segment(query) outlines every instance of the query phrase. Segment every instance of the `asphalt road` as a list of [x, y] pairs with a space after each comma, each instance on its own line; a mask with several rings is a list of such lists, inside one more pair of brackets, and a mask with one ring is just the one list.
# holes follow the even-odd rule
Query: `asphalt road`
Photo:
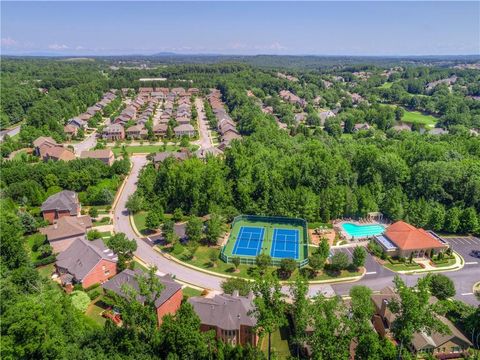
[[90, 150], [91, 149], [96, 146], [97, 140], [96, 141], [97, 132], [95, 131], [87, 137], [82, 141], [78, 143], [72, 145], [74, 149], [75, 154], [78, 156], [84, 151]]
[[[200, 272], [181, 265], [162, 256], [143, 240], [135, 234], [130, 225], [128, 211], [125, 206], [128, 196], [135, 192], [139, 171], [147, 163], [146, 156], [132, 156], [133, 167], [114, 210], [114, 227], [116, 232], [123, 232], [131, 239], [136, 239], [138, 248], [135, 255], [146, 263], [157, 266], [160, 272], [173, 274], [179, 280], [208, 289], [221, 290], [220, 284], [224, 280], [219, 277]], [[366, 274], [361, 280], [350, 283], [333, 284], [331, 286], [338, 295], [347, 295], [351, 287], [357, 285], [364, 285], [376, 291], [393, 284], [394, 273], [378, 264], [372, 256], [368, 255], [366, 261]], [[443, 272], [454, 281], [457, 293], [456, 298], [473, 305], [479, 304], [472, 292], [473, 285], [480, 280], [480, 265], [474, 261], [467, 261], [461, 270]], [[398, 275], [410, 286], [414, 285], [419, 277], [427, 275]], [[324, 291], [327, 285], [311, 285], [309, 293], [313, 294]], [[464, 250], [459, 244], [466, 245], [454, 240], [450, 242], [454, 249], [463, 255]], [[345, 251], [351, 256], [352, 248], [340, 248], [332, 251]], [[480, 239], [475, 239], [471, 244], [480, 244]]]
[[195, 100], [195, 104], [197, 111], [198, 115], [199, 135], [199, 139], [197, 143], [202, 149], [206, 149], [211, 148], [213, 144], [208, 131], [208, 126], [206, 116], [204, 112], [203, 103], [203, 99], [198, 97]]

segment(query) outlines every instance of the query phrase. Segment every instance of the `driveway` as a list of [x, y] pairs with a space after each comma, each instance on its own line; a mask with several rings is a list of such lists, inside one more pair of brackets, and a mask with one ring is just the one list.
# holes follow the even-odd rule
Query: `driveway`
[[[114, 210], [114, 228], [116, 232], [123, 232], [131, 239], [135, 239], [138, 247], [135, 255], [146, 263], [157, 266], [158, 270], [163, 273], [170, 273], [181, 281], [212, 290], [221, 290], [221, 285], [223, 278], [197, 271], [179, 264], [164, 257], [152, 248], [151, 244], [135, 234], [130, 226], [129, 215], [125, 205], [129, 195], [134, 193], [139, 172], [147, 162], [146, 156], [135, 155], [130, 158], [134, 165]], [[347, 295], [352, 286], [359, 285], [367, 286], [376, 292], [387, 286], [393, 286], [394, 273], [378, 264], [371, 255], [367, 254], [365, 266], [367, 271], [365, 275], [361, 280], [350, 283], [310, 285], [309, 290], [310, 296], [319, 292], [329, 293], [330, 285], [337, 295]], [[480, 264], [466, 264], [461, 270], [443, 273], [453, 280], [457, 292], [456, 298], [472, 305], [479, 304], [472, 292], [473, 285], [480, 280]], [[426, 273], [413, 275], [399, 275], [408, 286], [413, 286], [420, 277], [427, 276]], [[339, 251], [346, 252], [350, 257], [353, 248], [333, 248], [333, 252]], [[453, 239], [452, 245], [457, 252], [463, 245], [469, 246]], [[478, 242], [478, 238], [473, 241], [474, 247]]]
[[82, 141], [78, 143], [72, 145], [74, 149], [76, 155], [78, 156], [84, 151], [90, 150], [91, 149], [96, 146], [97, 141], [96, 138], [97, 134], [96, 129], [94, 132], [87, 137]]
[[3, 139], [5, 135], [9, 135], [11, 137], [17, 135], [20, 131], [21, 125], [18, 125], [10, 129], [0, 131], [0, 141], [3, 141]]

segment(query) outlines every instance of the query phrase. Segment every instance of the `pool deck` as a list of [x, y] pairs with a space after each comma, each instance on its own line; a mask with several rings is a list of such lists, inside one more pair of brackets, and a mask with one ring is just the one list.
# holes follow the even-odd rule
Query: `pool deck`
[[359, 226], [372, 225], [379, 225], [384, 227], [385, 229], [389, 224], [385, 222], [384, 222], [361, 220], [342, 220], [334, 223], [334, 229], [340, 234], [341, 238], [349, 241], [356, 240], [363, 240], [372, 236], [368, 235], [370, 236], [360, 236], [354, 237], [350, 235], [343, 229], [342, 225], [347, 223], [352, 224]]

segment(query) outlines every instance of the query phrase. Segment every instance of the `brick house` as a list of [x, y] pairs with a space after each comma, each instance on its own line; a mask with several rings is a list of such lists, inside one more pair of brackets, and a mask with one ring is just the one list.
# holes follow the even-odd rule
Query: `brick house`
[[258, 342], [258, 334], [252, 329], [256, 324], [256, 319], [249, 313], [254, 309], [253, 301], [253, 295], [252, 291], [247, 297], [240, 296], [236, 290], [232, 295], [225, 294], [217, 295], [212, 298], [196, 297], [189, 298], [188, 301], [193, 307], [201, 321], [201, 331], [205, 331], [214, 330], [216, 338], [233, 345], [237, 344], [244, 345], [249, 344], [252, 346], [256, 346]]
[[183, 124], [175, 127], [174, 130], [175, 136], [179, 137], [186, 136], [191, 137], [195, 136], [196, 132], [194, 128], [191, 124]]
[[126, 128], [128, 129], [124, 132], [128, 138], [135, 139], [141, 139], [146, 138], [148, 133], [146, 129], [143, 125], [139, 124]]
[[116, 275], [118, 258], [116, 254], [111, 250], [107, 248], [101, 239], [90, 241], [82, 239], [77, 239], [64, 251], [59, 254], [55, 263], [56, 273], [59, 275], [62, 285], [66, 287], [67, 291], [72, 288], [74, 284], [79, 283], [84, 289], [98, 283], [103, 283], [112, 277]]
[[153, 126], [153, 131], [156, 137], [157, 136], [165, 136], [167, 132], [168, 126], [167, 124], [161, 123]]
[[77, 217], [67, 216], [59, 218], [55, 223], [46, 227], [39, 229], [40, 233], [44, 234], [52, 247], [54, 253], [59, 253], [65, 250], [77, 239], [86, 239], [86, 233], [92, 228], [92, 221], [89, 215]]
[[44, 148], [46, 147], [41, 147], [40, 150], [40, 156], [44, 162], [45, 161], [51, 160], [54, 161], [68, 161], [75, 160], [76, 158], [74, 153], [70, 150], [60, 145], [57, 145], [59, 146]]
[[446, 250], [449, 247], [447, 243], [432, 231], [426, 231], [423, 229], [415, 227], [402, 221], [398, 221], [389, 226], [383, 234], [374, 237], [375, 240], [389, 256], [408, 257], [412, 255], [414, 257], [419, 257], [428, 256], [431, 252], [436, 253]]
[[[164, 276], [158, 276], [159, 281], [164, 287], [160, 295], [156, 297], [155, 303], [158, 325], [160, 326], [163, 320], [163, 317], [168, 314], [175, 314], [180, 307], [183, 297], [182, 286], [173, 280], [173, 279], [169, 274]], [[125, 297], [126, 295], [123, 289], [124, 285], [129, 286], [139, 292], [139, 287], [137, 278], [143, 274], [145, 274], [140, 270], [134, 270], [126, 269], [117, 275], [103, 284], [103, 288], [116, 294], [119, 296]], [[145, 298], [138, 294], [137, 299], [140, 303], [144, 303]]]
[[52, 224], [56, 220], [62, 217], [67, 216], [77, 216], [80, 212], [80, 205], [77, 193], [68, 190], [64, 190], [51, 196], [42, 204], [41, 208], [42, 214], [44, 219], [48, 221]]
[[112, 124], [104, 129], [102, 135], [103, 138], [109, 141], [123, 140], [125, 137], [125, 132], [123, 126], [119, 124]]
[[[471, 342], [456, 328], [454, 324], [444, 317], [437, 315], [437, 318], [449, 328], [451, 334], [442, 334], [435, 332], [428, 334], [424, 332], [420, 332], [414, 333], [409, 349], [420, 358], [423, 358], [427, 353], [443, 359], [462, 358], [466, 350], [472, 346]], [[370, 295], [375, 309], [375, 313], [372, 319], [373, 326], [380, 336], [392, 338], [391, 328], [396, 316], [390, 311], [388, 304], [398, 296], [392, 288], [386, 287], [378, 294]], [[438, 299], [431, 297], [429, 302], [435, 303]]]
[[82, 151], [80, 158], [84, 159], [87, 158], [97, 159], [103, 162], [107, 165], [110, 166], [114, 163], [115, 159], [114, 154], [110, 149], [98, 149], [100, 150]]
[[40, 137], [33, 141], [33, 143], [34, 151], [35, 155], [40, 156], [41, 154], [41, 148], [54, 147], [59, 145], [53, 138], [49, 137]]

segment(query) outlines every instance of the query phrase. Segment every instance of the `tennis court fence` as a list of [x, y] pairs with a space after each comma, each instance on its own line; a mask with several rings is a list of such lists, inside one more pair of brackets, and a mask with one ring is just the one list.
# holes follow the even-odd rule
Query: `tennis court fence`
[[[230, 228], [234, 229], [236, 223], [240, 221], [260, 222], [264, 222], [297, 226], [301, 226], [303, 229], [303, 238], [299, 240], [299, 246], [303, 246], [303, 254], [305, 254], [305, 258], [300, 260], [296, 260], [298, 267], [301, 268], [307, 265], [309, 261], [308, 258], [308, 229], [306, 220], [298, 218], [276, 217], [251, 215], [240, 215], [235, 217]], [[230, 256], [225, 253], [227, 245], [224, 245], [221, 250], [220, 255], [221, 260], [227, 263], [232, 263], [234, 257], [238, 257], [240, 260], [240, 264], [251, 265], [256, 265], [256, 259], [251, 257], [237, 256]], [[279, 267], [282, 259], [272, 258], [271, 264]], [[231, 239], [227, 240], [231, 242]]]

